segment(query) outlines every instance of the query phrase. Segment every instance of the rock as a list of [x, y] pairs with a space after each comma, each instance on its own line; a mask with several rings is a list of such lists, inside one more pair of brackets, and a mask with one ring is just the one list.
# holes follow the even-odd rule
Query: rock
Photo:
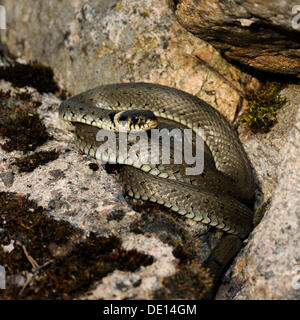
[[[35, 101], [40, 101], [38, 111], [51, 138], [32, 153], [56, 149], [60, 157], [40, 166], [29, 172], [21, 172], [15, 167], [16, 158], [23, 157], [23, 152], [19, 151], [6, 152], [0, 147], [1, 172], [14, 172], [14, 183], [8, 186], [6, 180], [0, 179], [0, 196], [13, 192], [16, 198], [23, 199], [25, 195], [44, 211], [38, 213], [51, 217], [57, 221], [68, 222], [87, 237], [92, 233], [98, 236], [109, 238], [116, 234], [120, 239], [123, 248], [127, 252], [133, 251], [154, 259], [152, 263], [132, 271], [123, 271], [116, 268], [99, 281], [94, 281], [90, 287], [86, 287], [85, 292], [71, 292], [73, 296], [83, 299], [151, 299], [156, 291], [163, 288], [163, 279], [177, 274], [179, 263], [183, 264], [195, 260], [199, 264], [208, 257], [211, 250], [219, 240], [221, 233], [212, 231], [207, 235], [209, 228], [190, 219], [185, 219], [176, 214], [173, 215], [161, 212], [158, 208], [142, 213], [133, 210], [124, 196], [124, 189], [115, 175], [108, 174], [100, 163], [96, 165], [90, 165], [97, 161], [78, 152], [74, 144], [73, 126], [59, 119], [57, 110], [60, 100], [52, 94], [41, 94], [32, 88], [19, 89], [13, 88], [8, 82], [0, 81], [0, 90], [11, 91], [12, 95], [19, 93], [30, 93]], [[50, 251], [53, 259], [66, 259], [65, 255], [72, 254], [77, 240], [69, 239], [66, 243], [60, 244], [53, 239], [51, 243], [39, 248], [40, 252]], [[39, 293], [39, 298], [46, 297], [48, 293], [54, 298], [66, 298], [65, 293], [58, 291], [52, 292], [39, 284], [39, 288], [46, 290], [46, 295]], [[6, 227], [6, 221], [0, 230], [1, 236], [1, 241], [10, 234]], [[10, 250], [11, 245], [9, 241], [4, 244], [4, 254]], [[26, 230], [22, 228], [21, 242], [27, 237]], [[19, 298], [32, 298], [31, 294], [19, 294]], [[3, 220], [1, 216], [3, 212], [0, 200], [0, 220], [1, 228]], [[41, 262], [42, 266], [49, 264], [53, 260]], [[12, 279], [21, 276], [18, 272], [12, 275]], [[194, 290], [190, 287], [190, 294], [194, 295]], [[0, 245], [0, 259], [3, 250]], [[54, 235], [60, 231], [53, 229]], [[7, 285], [15, 285], [14, 280]], [[5, 140], [1, 136], [0, 144]], [[12, 266], [14, 272], [17, 266]]]
[[26, 1], [3, 1], [7, 14], [7, 30], [1, 34], [1, 40], [15, 56], [31, 61], [36, 61], [51, 66], [60, 82], [72, 95], [102, 84], [117, 82], [141, 81], [158, 83], [178, 88], [196, 95], [211, 104], [225, 115], [231, 121], [235, 119], [236, 113], [242, 107], [241, 100], [245, 87], [257, 86], [257, 81], [228, 63], [221, 56], [213, 47], [192, 35], [179, 25], [170, 8], [167, 0], [129, 0], [119, 1], [115, 0], [89, 1], [82, 0], [76, 1], [67, 0], [38, 3], [33, 0]]
[[[286, 97], [288, 101], [277, 113], [277, 122], [269, 132], [264, 134], [260, 133], [252, 134], [249, 130], [246, 125], [240, 125], [239, 130], [239, 136], [242, 142], [252, 164], [255, 169], [255, 174], [264, 198], [262, 201], [266, 202], [270, 199], [277, 184], [277, 172], [280, 160], [279, 154], [281, 149], [286, 142], [287, 136], [295, 123], [295, 119], [300, 105], [300, 93], [299, 86], [295, 85], [291, 85], [281, 91], [281, 95]], [[259, 201], [258, 205], [262, 203]]]
[[4, 172], [0, 173], [0, 178], [1, 178], [3, 182], [6, 187], [11, 187], [13, 185], [14, 179], [14, 175], [12, 171], [6, 171], [8, 172]]
[[224, 56], [245, 66], [268, 72], [283, 74], [300, 76], [300, 29], [299, 2], [295, 0], [288, 0], [278, 1], [274, 0], [266, 1], [262, 0], [230, 1], [208, 0], [203, 1], [193, 0], [181, 0], [177, 1], [171, 0], [176, 17], [182, 26], [201, 39], [207, 41], [216, 48], [220, 49]]
[[270, 204], [258, 226], [254, 229], [245, 247], [237, 258], [232, 268], [227, 275], [232, 274], [232, 278], [219, 289], [218, 299], [296, 299], [300, 298], [299, 282], [300, 276], [299, 260], [300, 260], [299, 252], [300, 238], [299, 233], [300, 211], [300, 127], [300, 86], [290, 85], [280, 93], [289, 98], [290, 103], [283, 107], [278, 114], [278, 122], [268, 134], [258, 135], [244, 143], [255, 168], [265, 196], [265, 201], [270, 200]]
[[[101, 1], [97, 2], [79, 0], [75, 2], [68, 0], [37, 3], [29, 0], [25, 3], [20, 1], [2, 1], [7, 11], [8, 29], [1, 34], [2, 39], [13, 54], [27, 60], [36, 60], [51, 66], [60, 82], [72, 95], [101, 84], [124, 81], [148, 81], [174, 86], [194, 94], [211, 104], [232, 121], [239, 110], [244, 89], [258, 85], [257, 81], [226, 62], [212, 47], [189, 33], [177, 23], [166, 1], [148, 0]], [[27, 195], [46, 211], [45, 215], [61, 221], [67, 221], [84, 232], [88, 236], [91, 232], [106, 238], [114, 234], [120, 237], [124, 250], [135, 250], [153, 258], [153, 262], [132, 272], [115, 269], [98, 282], [93, 283], [93, 289], [79, 294], [82, 299], [149, 299], [168, 282], [181, 278], [178, 265], [184, 273], [188, 264], [193, 269], [191, 275], [195, 276], [194, 267], [198, 268], [218, 242], [221, 234], [191, 220], [185, 220], [178, 215], [164, 213], [156, 207], [151, 211], [136, 212], [127, 202], [123, 188], [114, 175], [109, 175], [102, 166], [92, 159], [77, 152], [74, 143], [73, 127], [58, 119], [57, 110], [60, 100], [52, 94], [42, 94], [31, 88], [20, 90], [41, 103], [38, 109], [51, 139], [37, 148], [36, 152], [57, 149], [59, 158], [35, 168], [32, 172], [19, 172], [14, 164], [16, 158], [23, 156], [21, 151], [5, 152], [0, 148], [1, 173], [0, 192], [16, 192], [16, 198]], [[279, 298], [284, 299], [299, 298], [298, 278], [299, 274], [297, 249], [299, 245], [298, 229], [299, 195], [299, 160], [299, 107], [300, 101], [299, 86], [290, 86], [281, 92], [291, 100], [278, 113], [278, 122], [269, 133], [252, 135], [246, 128], [240, 127], [240, 136], [257, 175], [258, 192], [256, 208], [269, 201], [270, 205], [261, 222], [253, 231], [246, 246], [224, 278], [225, 285], [219, 290], [218, 298], [254, 299]], [[76, 245], [71, 240], [63, 245], [54, 243], [48, 246], [52, 256], [64, 258]], [[277, 14], [272, 23], [289, 28], [283, 17]], [[238, 23], [244, 28], [251, 27], [249, 17], [245, 14]], [[198, 298], [193, 287], [184, 289], [190, 293], [183, 298]], [[6, 82], [1, 82], [0, 87], [4, 90], [19, 91]], [[5, 228], [1, 230], [1, 237], [7, 237]], [[294, 56], [297, 60], [297, 49]]]

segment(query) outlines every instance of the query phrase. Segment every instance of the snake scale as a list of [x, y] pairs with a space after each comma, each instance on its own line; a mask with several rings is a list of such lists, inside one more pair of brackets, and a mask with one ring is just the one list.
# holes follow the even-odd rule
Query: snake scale
[[[77, 140], [80, 151], [99, 159], [97, 151], [98, 145], [95, 137], [98, 128], [113, 126], [117, 121], [116, 117], [124, 116], [120, 111], [132, 112], [129, 117], [141, 111], [152, 111], [147, 115], [151, 122], [152, 112], [164, 128], [168, 126], [192, 129], [194, 134], [200, 135], [205, 144], [204, 163], [204, 172], [198, 176], [185, 176], [181, 166], [173, 163], [166, 165], [156, 165], [152, 167], [121, 162], [122, 166], [120, 176], [126, 187], [128, 194], [137, 199], [148, 200], [159, 203], [184, 216], [220, 229], [244, 239], [248, 235], [252, 228], [253, 213], [248, 206], [254, 195], [254, 178], [250, 162], [237, 135], [223, 116], [216, 110], [208, 104], [195, 96], [174, 88], [156, 84], [146, 83], [121, 83], [100, 86], [84, 92], [62, 102], [59, 109], [59, 114], [62, 119], [73, 123], [76, 128]], [[146, 122], [135, 119], [142, 127]]]

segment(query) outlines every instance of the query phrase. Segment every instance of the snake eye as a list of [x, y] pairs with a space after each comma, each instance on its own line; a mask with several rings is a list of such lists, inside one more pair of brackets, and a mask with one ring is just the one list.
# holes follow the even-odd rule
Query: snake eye
[[129, 111], [125, 111], [121, 112], [119, 118], [118, 117], [119, 122], [124, 121], [130, 126], [130, 128], [138, 130], [149, 129], [153, 128], [157, 126], [157, 120], [153, 113], [151, 111], [143, 110], [127, 110]]
[[139, 116], [134, 114], [133, 116], [132, 114], [132, 120], [133, 124], [134, 124], [138, 123], [139, 119]]

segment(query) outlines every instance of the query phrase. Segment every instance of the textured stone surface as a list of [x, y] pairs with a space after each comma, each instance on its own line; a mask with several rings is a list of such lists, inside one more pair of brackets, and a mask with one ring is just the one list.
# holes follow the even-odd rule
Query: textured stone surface
[[[61, 84], [73, 94], [102, 83], [125, 81], [148, 81], [171, 85], [195, 94], [211, 104], [232, 120], [240, 99], [240, 93], [246, 85], [253, 86], [255, 82], [222, 59], [214, 49], [187, 32], [177, 23], [165, 1], [151, 0], [98, 1], [67, 1], [38, 2], [30, 0], [26, 1], [3, 1], [8, 13], [8, 29], [1, 33], [2, 39], [12, 53], [27, 60], [37, 60], [52, 66]], [[178, 261], [172, 252], [173, 247], [163, 241], [171, 232], [170, 239], [184, 245], [188, 239], [195, 244], [195, 259], [203, 261], [217, 242], [219, 235], [207, 232], [207, 228], [190, 220], [176, 220], [158, 214], [148, 221], [128, 205], [121, 184], [101, 167], [95, 173], [88, 166], [93, 160], [76, 152], [73, 143], [72, 127], [56, 118], [59, 99], [52, 95], [41, 95], [30, 89], [36, 99], [42, 101], [39, 111], [53, 140], [49, 141], [37, 150], [48, 150], [54, 148], [61, 152], [59, 158], [29, 173], [18, 173], [13, 163], [15, 157], [21, 156], [21, 152], [0, 153], [0, 191], [12, 191], [25, 194], [47, 209], [57, 219], [66, 220], [87, 232], [94, 231], [98, 234], [106, 236], [114, 233], [120, 236], [124, 248], [129, 249], [133, 248], [155, 257], [154, 263], [133, 273], [116, 270], [101, 280], [93, 292], [87, 293], [83, 298], [111, 299], [116, 298], [151, 298], [154, 291], [162, 286], [162, 278], [175, 274]], [[219, 298], [258, 299], [283, 299], [300, 298], [297, 281], [300, 277], [298, 265], [299, 231], [299, 117], [300, 91], [299, 86], [290, 86], [282, 92], [291, 101], [278, 112], [278, 122], [268, 134], [254, 135], [241, 128], [240, 135], [254, 167], [262, 193], [258, 196], [257, 206], [271, 198], [271, 207], [251, 235], [246, 246], [224, 278], [230, 280], [220, 289]], [[134, 233], [131, 229], [132, 223], [140, 223], [140, 228], [145, 234]], [[276, 15], [273, 24], [285, 24], [285, 16]], [[0, 88], [8, 88], [9, 84], [2, 82]], [[118, 219], [110, 219], [117, 212]]]
[[287, 97], [287, 102], [278, 112], [276, 118], [277, 118], [277, 122], [269, 132], [264, 134], [256, 133], [258, 134], [252, 134], [249, 130], [246, 125], [241, 125], [239, 128], [239, 135], [241, 140], [244, 144], [244, 147], [255, 169], [255, 173], [259, 182], [261, 190], [264, 196], [264, 201], [270, 199], [277, 184], [277, 172], [280, 161], [279, 152], [286, 142], [287, 136], [289, 133], [295, 122], [296, 115], [298, 111], [300, 103], [300, 87], [296, 85], [291, 85], [281, 91], [281, 95]]
[[[41, 95], [30, 89], [34, 98], [42, 102], [38, 112], [43, 116], [48, 131], [53, 138], [37, 150], [47, 150], [55, 148], [61, 153], [59, 158], [28, 173], [19, 173], [14, 165], [15, 157], [21, 156], [21, 152], [7, 153], [1, 150], [0, 155], [1, 171], [0, 191], [12, 191], [21, 194], [29, 194], [31, 199], [48, 209], [49, 214], [60, 220], [66, 220], [87, 232], [93, 231], [105, 237], [115, 233], [121, 237], [123, 247], [128, 250], [134, 248], [155, 258], [155, 263], [133, 273], [116, 270], [104, 278], [98, 283], [93, 291], [80, 297], [89, 299], [110, 299], [143, 298], [150, 299], [156, 289], [160, 288], [162, 279], [175, 273], [178, 261], [173, 254], [173, 247], [161, 240], [173, 239], [171, 242], [184, 244], [189, 237], [195, 244], [194, 258], [203, 262], [217, 242], [218, 235], [207, 234], [207, 227], [188, 219], [177, 222], [164, 216], [156, 215], [151, 220], [143, 221], [146, 217], [132, 210], [124, 197], [122, 187], [113, 176], [107, 174], [101, 166], [98, 171], [92, 171], [88, 166], [93, 160], [76, 152], [73, 142], [72, 126], [58, 119], [57, 114], [58, 99], [50, 94]], [[300, 240], [298, 235], [299, 213], [299, 130], [299, 107], [300, 91], [299, 86], [290, 86], [281, 92], [290, 99], [289, 103], [281, 109], [278, 115], [278, 122], [268, 134], [254, 136], [242, 130], [241, 135], [242, 139], [254, 166], [266, 200], [271, 198], [275, 188], [270, 210], [266, 213], [262, 221], [251, 235], [246, 246], [229, 272], [234, 276], [220, 291], [218, 298], [260, 299], [299, 298], [298, 284], [299, 270], [297, 266], [299, 262], [298, 249]], [[140, 227], [144, 235], [131, 232], [132, 223], [140, 223]], [[121, 219], [111, 219], [112, 213], [122, 211]], [[9, 88], [9, 83], [1, 82], [1, 89]]]
[[[67, 221], [87, 234], [93, 232], [100, 236], [108, 237], [115, 234], [122, 240], [122, 247], [126, 250], [135, 249], [154, 258], [154, 262], [150, 266], [140, 268], [134, 272], [125, 272], [116, 269], [100, 281], [94, 284], [95, 288], [79, 296], [83, 299], [151, 299], [155, 291], [163, 286], [162, 282], [164, 278], [175, 274], [180, 260], [175, 257], [173, 251], [176, 245], [181, 245], [186, 248], [193, 247], [194, 257], [198, 262], [206, 259], [220, 237], [222, 233], [212, 231], [208, 234], [209, 228], [190, 219], [185, 219], [176, 214], [163, 213], [158, 209], [142, 214], [133, 210], [124, 195], [124, 187], [119, 183], [116, 174], [108, 174], [100, 164], [96, 171], [90, 169], [89, 164], [97, 161], [78, 152], [74, 143], [73, 126], [59, 119], [57, 110], [60, 100], [52, 94], [40, 94], [32, 88], [22, 89], [12, 88], [8, 82], [0, 81], [0, 89], [6, 91], [31, 93], [34, 100], [42, 102], [38, 110], [49, 133], [52, 138], [34, 151], [57, 149], [60, 158], [35, 168], [32, 172], [19, 172], [15, 163], [16, 158], [24, 156], [21, 151], [6, 152], [0, 147], [0, 192], [14, 192], [20, 195], [27, 195], [40, 206], [46, 209], [47, 213], [57, 220]], [[132, 231], [134, 226], [142, 231]], [[0, 138], [0, 145], [4, 142], [5, 138]]]
[[21, 0], [13, 1], [3, 1], [7, 14], [7, 30], [1, 32], [2, 40], [13, 54], [29, 61], [37, 61], [51, 66], [60, 82], [71, 94], [82, 92], [97, 85], [116, 82], [142, 81], [158, 83], [173, 86], [196, 95], [211, 104], [228, 117], [229, 121], [233, 120], [240, 102], [240, 91], [244, 91], [245, 86], [254, 86], [256, 82], [225, 61], [213, 47], [189, 33], [177, 22], [166, 0], [103, 0], [99, 1], [69, 0], [42, 2], [31, 0], [25, 2]]
[[227, 58], [235, 60], [244, 65], [256, 68], [265, 71], [300, 76], [300, 32], [299, 17], [295, 14], [300, 11], [300, 7], [293, 13], [292, 8], [300, 3], [296, 0], [272, 0], [268, 1], [262, 0], [229, 1], [213, 0], [181, 0], [177, 1], [171, 0], [178, 21], [188, 30], [200, 38], [210, 43], [214, 46], [222, 51]]
[[288, 97], [291, 101], [279, 112], [278, 123], [267, 135], [258, 135], [244, 143], [252, 160], [264, 192], [265, 200], [271, 199], [270, 205], [260, 223], [253, 231], [246, 246], [237, 258], [232, 270], [228, 271], [227, 276], [232, 275], [232, 279], [219, 290], [218, 298], [253, 299], [300, 299], [300, 286], [298, 280], [300, 279], [299, 256], [300, 239], [299, 235], [300, 217], [300, 122], [300, 87], [292, 85], [283, 90], [282, 94]]

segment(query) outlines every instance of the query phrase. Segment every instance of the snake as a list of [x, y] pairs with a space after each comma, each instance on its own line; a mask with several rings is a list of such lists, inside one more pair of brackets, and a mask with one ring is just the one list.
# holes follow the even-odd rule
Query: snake
[[75, 125], [76, 139], [80, 151], [97, 159], [104, 157], [97, 152], [99, 145], [95, 135], [100, 128], [110, 131], [143, 131], [148, 132], [154, 127], [169, 128], [191, 129], [194, 135], [202, 138], [204, 142], [204, 169], [202, 174], [189, 176], [185, 174], [184, 165], [172, 163], [151, 165], [131, 162], [127, 159], [115, 159], [117, 163], [121, 164], [120, 178], [124, 182], [128, 195], [136, 199], [158, 203], [183, 216], [224, 231], [243, 239], [250, 233], [253, 227], [253, 212], [251, 208], [251, 202], [254, 196], [255, 186], [252, 166], [237, 134], [223, 115], [210, 105], [196, 96], [173, 87], [152, 83], [136, 82], [132, 83], [117, 83], [101, 85], [74, 96], [60, 103], [59, 112], [60, 118]]

